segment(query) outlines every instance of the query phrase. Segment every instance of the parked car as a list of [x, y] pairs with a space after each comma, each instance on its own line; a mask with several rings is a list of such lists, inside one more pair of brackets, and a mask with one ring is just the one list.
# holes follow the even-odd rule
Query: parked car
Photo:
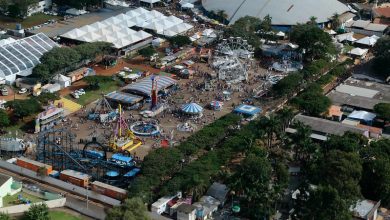
[[6, 87], [2, 87], [4, 88], [1, 88], [1, 93], [4, 97], [5, 96], [9, 95], [8, 91]]
[[25, 88], [21, 88], [18, 92], [19, 94], [23, 94], [27, 93], [27, 89]]
[[77, 93], [75, 92], [77, 91], [73, 92], [72, 91], [71, 95], [73, 98], [78, 99], [79, 99], [79, 94]]
[[84, 95], [86, 93], [84, 89], [80, 88], [82, 89], [76, 90], [77, 91], [79, 95]]

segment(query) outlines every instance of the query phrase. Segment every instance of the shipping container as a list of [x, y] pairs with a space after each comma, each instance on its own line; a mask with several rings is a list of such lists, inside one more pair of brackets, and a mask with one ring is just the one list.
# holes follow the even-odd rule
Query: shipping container
[[45, 175], [49, 175], [52, 171], [52, 166], [38, 162], [38, 161], [31, 160], [27, 158], [23, 157], [18, 157], [20, 158], [17, 158], [16, 164], [19, 166], [33, 171], [36, 172], [41, 168], [43, 167], [46, 168], [45, 171]]
[[65, 170], [60, 173], [60, 179], [63, 181], [68, 182], [75, 185], [82, 187], [86, 187], [90, 184], [89, 183], [90, 176], [86, 174], [77, 171], [71, 170]]
[[118, 200], [124, 200], [127, 196], [127, 191], [123, 189], [107, 184], [97, 181], [95, 181], [91, 183], [92, 191], [94, 191], [96, 192], [107, 196]]

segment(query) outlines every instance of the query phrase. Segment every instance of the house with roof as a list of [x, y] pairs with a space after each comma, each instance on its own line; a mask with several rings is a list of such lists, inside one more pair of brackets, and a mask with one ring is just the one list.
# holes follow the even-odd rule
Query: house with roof
[[365, 35], [367, 36], [371, 36], [375, 35], [380, 37], [387, 34], [389, 30], [388, 25], [378, 24], [373, 23], [369, 20], [355, 20], [357, 21], [352, 21], [345, 24], [345, 30], [349, 32], [352, 32]]
[[0, 207], [3, 207], [3, 197], [7, 196], [8, 195], [13, 195], [17, 193], [21, 190], [21, 187], [15, 187], [13, 184], [14, 182], [12, 177], [7, 175], [3, 174], [0, 173]]
[[382, 4], [382, 5], [378, 7], [374, 7], [372, 10], [372, 14], [374, 18], [374, 23], [381, 24], [389, 25], [390, 23], [390, 4], [388, 3], [384, 4]]
[[364, 199], [366, 200], [361, 200], [357, 201], [355, 205], [351, 207], [350, 208], [350, 212], [351, 210], [353, 216], [353, 220], [376, 220], [378, 215], [378, 209], [381, 203], [379, 202], [381, 201], [377, 202], [370, 200], [368, 200]]

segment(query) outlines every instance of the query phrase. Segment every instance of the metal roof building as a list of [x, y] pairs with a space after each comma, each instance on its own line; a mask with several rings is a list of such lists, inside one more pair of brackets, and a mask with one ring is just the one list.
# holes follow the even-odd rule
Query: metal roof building
[[[123, 88], [122, 91], [127, 92], [134, 92], [134, 93], [149, 97], [151, 95], [152, 85], [152, 76], [149, 76], [137, 82], [128, 85]], [[165, 89], [177, 83], [176, 80], [166, 76], [157, 76], [159, 77], [158, 82], [158, 86], [157, 87], [158, 91]]]
[[9, 83], [13, 83], [16, 79], [16, 75], [23, 76], [27, 76], [31, 74], [33, 69], [36, 65], [40, 63], [40, 58], [44, 53], [49, 51], [53, 48], [58, 46], [57, 44], [45, 35], [41, 33], [35, 35], [14, 41], [8, 41], [0, 46], [0, 79], [3, 78]]
[[341, 14], [350, 10], [347, 6], [336, 0], [202, 0], [203, 7], [208, 11], [217, 11], [222, 10], [226, 13], [231, 24], [240, 18], [246, 16], [253, 16], [261, 19], [268, 15], [272, 17], [272, 25], [291, 26], [300, 23], [304, 23], [308, 21], [311, 16], [317, 17], [317, 23], [324, 23], [328, 21], [331, 16], [335, 13]]

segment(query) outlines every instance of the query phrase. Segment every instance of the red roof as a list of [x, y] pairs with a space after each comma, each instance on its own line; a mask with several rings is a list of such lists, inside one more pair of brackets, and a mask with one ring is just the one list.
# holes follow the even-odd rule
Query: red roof
[[376, 15], [379, 17], [383, 16], [387, 18], [390, 18], [390, 7], [378, 7], [380, 8], [375, 8], [373, 9]]

